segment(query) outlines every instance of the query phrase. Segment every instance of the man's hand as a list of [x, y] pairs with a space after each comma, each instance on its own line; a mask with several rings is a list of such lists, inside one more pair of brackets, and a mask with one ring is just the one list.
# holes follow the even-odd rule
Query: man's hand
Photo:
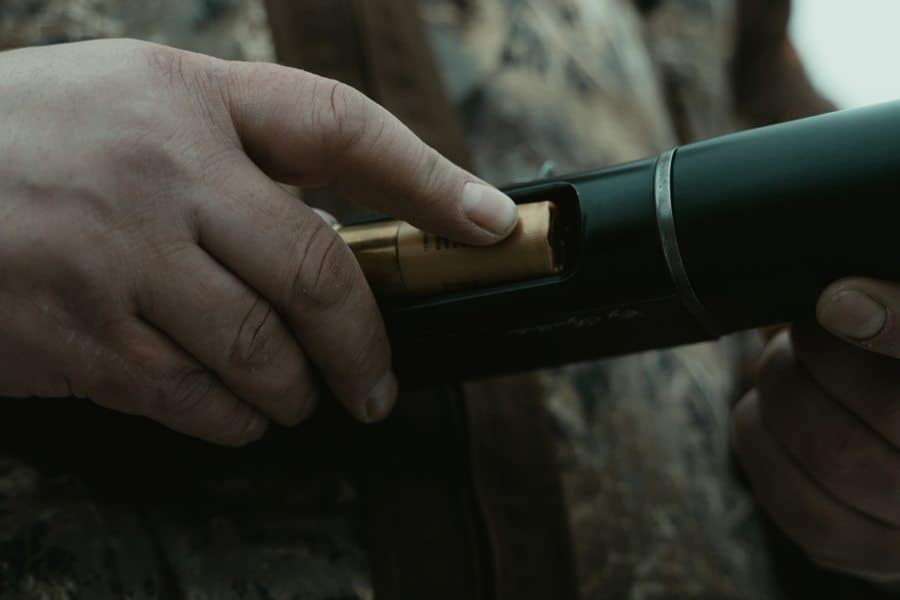
[[368, 422], [385, 417], [395, 400], [396, 388], [384, 326], [371, 293], [352, 254], [322, 218], [275, 182], [332, 187], [364, 204], [461, 242], [486, 245], [502, 239], [515, 225], [516, 209], [507, 197], [442, 158], [384, 110], [344, 84], [276, 65], [233, 63], [141, 42], [110, 40], [0, 53], [0, 396], [84, 396], [113, 409], [150, 417], [176, 430], [222, 444], [239, 445], [261, 436], [270, 420], [289, 426], [309, 415], [316, 401], [316, 372], [353, 415]]
[[735, 445], [759, 500], [777, 522], [817, 562], [833, 568], [875, 578], [894, 580], [900, 577], [900, 361], [900, 285], [855, 279], [836, 283], [823, 293], [818, 305], [818, 320], [830, 333], [814, 322], [798, 323], [772, 340], [762, 357], [757, 388], [741, 400], [734, 413]]

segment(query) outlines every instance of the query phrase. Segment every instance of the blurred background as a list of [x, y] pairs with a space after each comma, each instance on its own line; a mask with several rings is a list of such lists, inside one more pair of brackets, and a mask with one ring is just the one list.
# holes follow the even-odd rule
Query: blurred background
[[851, 108], [900, 98], [900, 74], [897, 69], [900, 56], [900, 0], [794, 0], [790, 32], [797, 49], [806, 64], [812, 80], [820, 90], [841, 108]]

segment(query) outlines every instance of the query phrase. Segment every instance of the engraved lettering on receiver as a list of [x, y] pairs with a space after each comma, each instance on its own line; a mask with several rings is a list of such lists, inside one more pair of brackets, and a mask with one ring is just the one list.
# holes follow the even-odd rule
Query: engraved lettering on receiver
[[577, 329], [594, 327], [609, 321], [625, 321], [644, 318], [645, 314], [639, 311], [629, 308], [618, 307], [605, 313], [593, 315], [571, 317], [565, 320], [508, 331], [506, 335], [513, 335], [517, 336], [547, 333], [563, 329]]

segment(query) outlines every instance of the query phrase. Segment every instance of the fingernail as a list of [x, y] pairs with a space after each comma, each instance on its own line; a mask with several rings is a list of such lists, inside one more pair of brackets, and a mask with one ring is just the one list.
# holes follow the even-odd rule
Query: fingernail
[[370, 423], [379, 421], [387, 417], [394, 405], [397, 393], [397, 382], [393, 372], [388, 371], [378, 382], [373, 388], [369, 395], [366, 407], [366, 421]]
[[470, 182], [464, 185], [462, 203], [463, 209], [467, 217], [478, 226], [502, 237], [507, 235], [515, 226], [518, 220], [517, 208], [510, 198], [495, 188], [475, 182]]
[[827, 329], [840, 336], [856, 340], [867, 340], [877, 335], [883, 328], [887, 319], [886, 309], [866, 294], [852, 289], [845, 289], [835, 293], [820, 307], [819, 316], [820, 323]]
[[268, 426], [268, 420], [258, 413], [254, 413], [251, 418], [246, 427], [243, 434], [243, 443], [246, 444], [260, 439], [264, 434]]
[[332, 215], [328, 212], [318, 208], [313, 208], [313, 211], [324, 221], [332, 228], [339, 226], [338, 220]]

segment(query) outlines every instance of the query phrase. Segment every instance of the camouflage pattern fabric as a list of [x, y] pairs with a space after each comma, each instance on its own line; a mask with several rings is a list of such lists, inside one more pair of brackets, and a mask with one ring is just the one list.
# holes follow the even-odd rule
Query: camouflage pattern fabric
[[[32, 416], [23, 426], [43, 433], [48, 414], [64, 422], [69, 411], [90, 422], [101, 441], [60, 462], [46, 447], [59, 447], [63, 438], [78, 447], [85, 442], [62, 426], [16, 445], [24, 435], [3, 437], [0, 471], [0, 588], [4, 597], [60, 599], [77, 597], [290, 598], [328, 599], [373, 597], [367, 561], [354, 527], [356, 494], [342, 473], [341, 444], [335, 441], [332, 462], [291, 458], [303, 449], [276, 441], [239, 453], [213, 450], [94, 409], [50, 402], [21, 409]], [[449, 94], [460, 109], [479, 174], [497, 184], [533, 178], [548, 160], [562, 173], [648, 156], [675, 144], [744, 127], [734, 108], [729, 67], [737, 42], [737, 0], [676, 0], [630, 3], [623, 0], [420, 0]], [[583, 598], [771, 598], [774, 586], [751, 497], [735, 480], [729, 462], [728, 409], [742, 382], [741, 367], [755, 350], [752, 335], [719, 342], [555, 369], [540, 374], [555, 432], [577, 558], [580, 590]], [[114, 36], [133, 36], [233, 59], [271, 60], [273, 53], [260, 0], [5, 0], [0, 6], [0, 48]], [[137, 445], [158, 444], [161, 454], [139, 459]], [[130, 456], [109, 461], [109, 444]]]
[[97, 38], [124, 37], [137, 38], [230, 59], [261, 61], [273, 61], [274, 54], [265, 11], [261, 2], [250, 0], [186, 0], [5, 0], [0, 6], [0, 49], [23, 46], [70, 42]]
[[[462, 110], [480, 174], [496, 183], [532, 178], [545, 161], [552, 161], [560, 172], [577, 171], [651, 155], [676, 144], [741, 128], [733, 111], [727, 65], [735, 42], [735, 4], [721, 0], [664, 2], [645, 17], [621, 2], [597, 0], [547, 3], [536, 1], [475, 2], [467, 12], [451, 2], [433, 0], [424, 2], [450, 92]], [[736, 339], [542, 372], [547, 408], [554, 419], [583, 598], [715, 597], [722, 598], [764, 597], [771, 583], [754, 520], [752, 501], [730, 475], [728, 432], [729, 400], [739, 392], [740, 366], [753, 347], [752, 340]]]

